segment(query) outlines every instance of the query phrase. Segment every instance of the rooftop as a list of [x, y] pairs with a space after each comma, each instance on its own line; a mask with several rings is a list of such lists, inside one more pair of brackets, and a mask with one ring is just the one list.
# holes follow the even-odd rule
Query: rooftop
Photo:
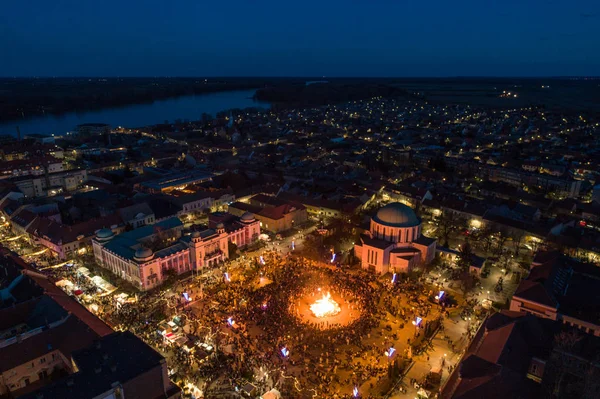
[[133, 397], [144, 398], [167, 398], [180, 390], [162, 378], [162, 366], [164, 358], [132, 333], [128, 331], [114, 333], [92, 342], [84, 348], [74, 352], [72, 357], [79, 371], [35, 391], [18, 397], [24, 399], [55, 398], [76, 398], [81, 399], [94, 398], [112, 390], [116, 381], [126, 390], [128, 383], [135, 381], [135, 385], [131, 385]]
[[152, 225], [148, 225], [117, 235], [104, 245], [105, 248], [122, 257], [128, 259], [133, 259], [135, 252], [141, 241], [161, 231], [164, 231], [183, 226], [183, 223], [175, 216]]
[[372, 218], [374, 222], [391, 227], [413, 227], [421, 224], [421, 222], [414, 212], [412, 208], [401, 203], [395, 202], [386, 205], [377, 211], [376, 215]]

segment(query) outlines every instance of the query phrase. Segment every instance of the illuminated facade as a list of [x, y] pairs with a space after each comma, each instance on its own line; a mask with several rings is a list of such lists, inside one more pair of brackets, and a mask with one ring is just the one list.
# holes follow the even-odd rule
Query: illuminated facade
[[[239, 219], [235, 229], [227, 231], [223, 223], [218, 223], [215, 227], [182, 235], [183, 224], [176, 216], [151, 226], [146, 226], [115, 236], [110, 229], [99, 230], [93, 241], [93, 245], [96, 262], [116, 275], [130, 282], [142, 291], [148, 290], [161, 285], [168, 276], [167, 271], [171, 270], [179, 274], [214, 266], [229, 259], [229, 240], [240, 247], [255, 241], [260, 233], [259, 223], [250, 215], [246, 215], [245, 219]], [[159, 248], [153, 251], [150, 247]]]
[[388, 204], [379, 210], [372, 218], [370, 224], [370, 230], [365, 234], [361, 236], [360, 242], [354, 246], [355, 254], [360, 260], [363, 268], [379, 274], [392, 273], [405, 273], [409, 272], [419, 265], [431, 262], [435, 256], [436, 240], [422, 235], [421, 221], [410, 207], [397, 202]]

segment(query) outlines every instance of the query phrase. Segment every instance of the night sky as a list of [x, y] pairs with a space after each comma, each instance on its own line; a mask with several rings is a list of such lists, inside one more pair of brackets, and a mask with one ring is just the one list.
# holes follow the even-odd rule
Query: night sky
[[0, 16], [0, 76], [398, 76], [531, 76], [600, 75], [600, 0], [595, 0], [488, 0], [484, 1], [414, 0], [313, 1], [265, 0], [98, 0], [22, 0], [3, 1]]

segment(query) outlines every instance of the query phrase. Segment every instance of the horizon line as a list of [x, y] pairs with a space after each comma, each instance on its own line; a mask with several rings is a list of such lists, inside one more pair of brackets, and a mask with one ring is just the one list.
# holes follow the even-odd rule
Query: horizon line
[[109, 79], [319, 79], [323, 80], [330, 79], [600, 79], [600, 75], [550, 75], [546, 76], [542, 75], [458, 75], [434, 76], [307, 76], [253, 76], [249, 75], [229, 76], [199, 76], [188, 75], [174, 76], [168, 75], [136, 76], [132, 75], [122, 76], [105, 76], [101, 75], [77, 76], [50, 76], [34, 75], [32, 76], [0, 76], [0, 79], [102, 79], [100, 78]]

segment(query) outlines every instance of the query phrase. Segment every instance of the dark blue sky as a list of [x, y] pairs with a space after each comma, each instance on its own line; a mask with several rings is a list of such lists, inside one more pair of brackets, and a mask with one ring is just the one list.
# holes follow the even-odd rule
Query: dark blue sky
[[600, 0], [464, 0], [379, 0], [347, 1], [233, 0], [20, 0], [3, 2], [0, 17], [0, 76], [355, 76], [491, 76], [600, 75]]

